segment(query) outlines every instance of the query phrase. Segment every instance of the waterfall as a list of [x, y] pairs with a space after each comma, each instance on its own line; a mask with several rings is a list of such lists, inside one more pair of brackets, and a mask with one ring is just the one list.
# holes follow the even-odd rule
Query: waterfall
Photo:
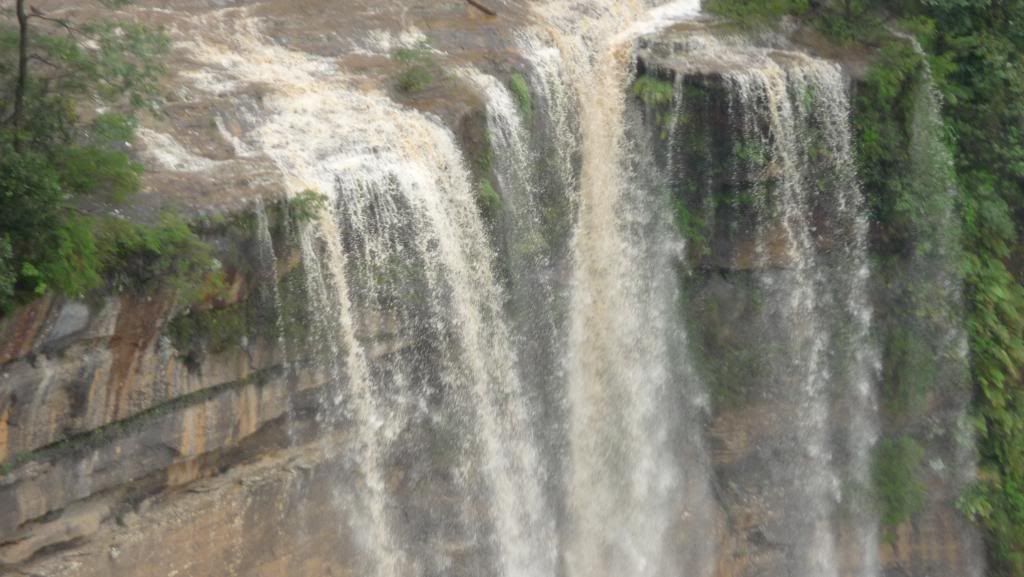
[[[558, 492], [562, 465], [560, 457], [568, 441], [561, 429], [565, 419], [566, 401], [562, 385], [564, 373], [561, 363], [565, 353], [565, 324], [566, 308], [564, 272], [566, 230], [572, 229], [572, 209], [565, 196], [565, 160], [556, 150], [555, 159], [550, 165], [535, 151], [540, 150], [529, 129], [532, 113], [528, 116], [504, 84], [494, 77], [474, 72], [468, 76], [486, 98], [487, 127], [493, 154], [493, 170], [503, 203], [501, 214], [495, 223], [507, 276], [508, 302], [506, 309], [517, 350], [521, 376], [532, 413], [531, 421], [537, 429], [536, 437], [545, 492], [551, 497]], [[558, 534], [549, 533], [551, 558], [542, 574], [551, 574], [555, 569]], [[560, 116], [557, 103], [553, 109], [539, 108], [556, 119]], [[550, 513], [549, 523], [557, 523], [558, 513]], [[557, 507], [555, 500], [549, 497], [548, 507]], [[556, 120], [550, 124], [556, 131], [561, 129]]]
[[[772, 456], [755, 475], [736, 474], [732, 481], [746, 499], [762, 501], [771, 515], [761, 530], [765, 541], [789, 551], [777, 569], [795, 575], [879, 575], [878, 523], [870, 502], [872, 452], [879, 433], [875, 388], [881, 363], [873, 339], [867, 249], [868, 223], [852, 155], [846, 82], [838, 66], [801, 55], [693, 35], [664, 41], [669, 53], [654, 47], [642, 54], [651, 74], [675, 76], [675, 101], [665, 163], [675, 173], [674, 194], [705, 247], [694, 256], [702, 267], [717, 266], [729, 272], [728, 282], [747, 287], [733, 303], [745, 336], [733, 338], [737, 357], [708, 360], [718, 403], [772, 406], [771, 433], [756, 444]], [[687, 291], [695, 293], [689, 314], [702, 315], [721, 303], [712, 282], [691, 280]], [[700, 318], [702, 338], [719, 339], [715, 320]], [[836, 535], [844, 536], [843, 552], [856, 551], [856, 559], [840, 559]], [[739, 376], [729, 365], [741, 362]]]
[[[699, 15], [699, 2], [688, 0], [653, 7], [641, 0], [554, 0], [531, 4], [532, 27], [516, 34], [534, 106], [529, 114], [501, 79], [463, 64], [446, 79], [484, 97], [489, 167], [476, 171], [441, 118], [399, 105], [327, 60], [276, 45], [246, 9], [215, 11], [202, 20], [209, 37], [180, 43], [201, 66], [187, 74], [199, 91], [240, 97], [253, 85], [266, 92], [240, 137], [221, 131], [239, 156], [270, 159], [289, 198], [311, 190], [327, 197], [327, 208], [296, 231], [311, 333], [301, 359], [312, 359], [328, 378], [319, 403], [318, 425], [342, 439], [325, 457], [339, 470], [332, 504], [362, 555], [355, 567], [366, 576], [641, 577], [748, 575], [751, 565], [769, 575], [879, 577], [879, 520], [871, 500], [872, 456], [880, 431], [876, 391], [882, 361], [875, 339], [867, 217], [852, 150], [847, 81], [838, 66], [777, 45], [767, 48], [672, 27]], [[262, 274], [270, 278], [277, 329], [285, 334], [273, 238], [264, 208], [258, 204], [257, 231]], [[481, 171], [501, 196], [501, 209], [485, 216], [476, 203]], [[915, 130], [916, 147], [936, 143], [934, 115]], [[654, 81], [670, 95], [644, 99], [643, 80]], [[937, 276], [951, 299], [956, 284], [945, 269]], [[918, 105], [935, 113], [925, 93]], [[936, 157], [921, 147], [915, 159]]]
[[[569, 427], [569, 469], [565, 483], [569, 522], [565, 556], [568, 575], [676, 575], [684, 565], [686, 575], [707, 575], [711, 569], [710, 536], [680, 530], [679, 523], [694, 529], [711, 526], [708, 479], [696, 414], [684, 399], [699, 398], [699, 385], [688, 378], [684, 332], [674, 312], [678, 296], [671, 261], [680, 247], [670, 239], [666, 211], [650, 199], [651, 182], [646, 182], [641, 167], [644, 151], [630, 147], [624, 98], [629, 79], [628, 50], [633, 37], [674, 21], [660, 13], [645, 18], [645, 7], [638, 3], [596, 2], [586, 14], [570, 3], [553, 2], [537, 8], [546, 22], [550, 45], [559, 50], [566, 69], [561, 76], [542, 74], [547, 93], [575, 93], [582, 161], [577, 191], [579, 209], [573, 243], [574, 270], [571, 291], [569, 341], [566, 361]], [[696, 11], [697, 2], [673, 4], [672, 16], [687, 17]], [[687, 439], [698, 459], [679, 459], [679, 438]], [[552, 79], [568, 81], [569, 89], [551, 90]], [[542, 51], [534, 49], [532, 62], [545, 62]]]
[[276, 337], [278, 348], [283, 360], [283, 364], [287, 367], [288, 361], [288, 353], [285, 338], [285, 329], [280, 290], [278, 284], [279, 268], [269, 221], [263, 200], [258, 200], [254, 210], [256, 217], [256, 252], [260, 267], [259, 274], [260, 279], [259, 288], [266, 293], [262, 296], [261, 310], [265, 311], [269, 310], [273, 316], [273, 325], [277, 333]]
[[[211, 91], [230, 90], [234, 85], [264, 82], [275, 87], [259, 125], [248, 137], [250, 146], [271, 158], [281, 171], [290, 195], [311, 189], [328, 195], [329, 209], [300, 233], [315, 338], [332, 373], [331, 393], [322, 401], [322, 419], [330, 427], [350, 424], [355, 433], [356, 462], [364, 486], [355, 496], [339, 485], [339, 505], [348, 510], [367, 556], [366, 572], [386, 577], [419, 572], [438, 573], [449, 561], [427, 552], [413, 560], [406, 552], [415, 536], [396, 524], [399, 504], [389, 493], [391, 459], [423, 440], [411, 431], [424, 431], [458, 454], [446, 472], [462, 496], [486, 491], [490, 519], [481, 520], [469, 501], [433, 521], [438, 527], [462, 523], [465, 541], [496, 551], [500, 575], [552, 575], [555, 561], [553, 528], [542, 488], [545, 478], [534, 444], [529, 401], [517, 374], [516, 353], [502, 310], [504, 299], [491, 267], [493, 259], [464, 162], [450, 132], [424, 115], [397, 107], [379, 95], [360, 92], [326, 61], [275, 46], [260, 35], [257, 22], [244, 17], [232, 23], [220, 19], [207, 25], [228, 26], [227, 45], [196, 43], [190, 50], [208, 67], [194, 79]], [[397, 333], [398, 344], [376, 350], [384, 333]], [[405, 338], [418, 341], [402, 347]]]
[[[509, 294], [511, 309], [508, 314], [514, 324], [524, 378], [535, 392], [557, 391], [559, 372], [558, 361], [563, 355], [560, 333], [561, 304], [558, 295], [558, 280], [553, 272], [557, 229], [572, 226], [566, 219], [544, 214], [547, 198], [541, 184], [543, 177], [538, 168], [542, 163], [535, 153], [525, 119], [509, 90], [493, 76], [474, 73], [469, 76], [487, 100], [487, 127], [493, 154], [493, 167], [503, 204], [499, 225], [502, 232], [501, 244], [508, 273]], [[558, 403], [558, 398], [548, 401]]]

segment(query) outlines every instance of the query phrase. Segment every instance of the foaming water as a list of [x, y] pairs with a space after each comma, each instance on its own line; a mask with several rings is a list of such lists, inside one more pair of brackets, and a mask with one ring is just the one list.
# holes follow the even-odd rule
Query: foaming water
[[[424, 115], [394, 106], [383, 96], [355, 90], [328, 62], [275, 46], [260, 37], [257, 22], [243, 18], [224, 26], [228, 45], [197, 44], [189, 48], [208, 68], [194, 76], [199, 85], [217, 92], [257, 82], [273, 86], [261, 124], [244, 139], [275, 162], [291, 195], [313, 189], [329, 196], [329, 209], [301, 232], [301, 246], [317, 340], [334, 376], [333, 392], [323, 401], [322, 420], [335, 426], [350, 423], [356, 433], [357, 460], [364, 487], [355, 496], [338, 494], [339, 502], [364, 520], [353, 524], [367, 554], [367, 571], [382, 576], [406, 575], [444, 565], [444, 560], [409, 559], [396, 522], [396, 502], [387, 485], [389, 452], [414, 421], [435, 418], [424, 413], [441, 389], [449, 422], [420, 425], [438, 431], [459, 425], [458, 457], [450, 469], [466, 495], [475, 491], [472, 478], [482, 478], [489, 496], [489, 523], [470, 522], [468, 540], [479, 541], [498, 552], [498, 572], [507, 575], [550, 575], [554, 573], [553, 529], [541, 489], [545, 477], [534, 447], [529, 417], [531, 412], [516, 371], [516, 354], [502, 316], [503, 296], [491, 268], [492, 257], [464, 162], [450, 132]], [[439, 346], [432, 358], [378, 363], [374, 335], [395, 323], [433, 335]], [[418, 287], [416, 294], [402, 293], [403, 285]]]
[[[572, 93], [578, 106], [580, 170], [576, 192], [578, 212], [573, 244], [574, 271], [571, 289], [569, 339], [566, 359], [570, 463], [565, 482], [569, 525], [565, 556], [568, 575], [629, 575], [710, 574], [711, 535], [689, 534], [687, 543], [679, 543], [678, 519], [700, 517], [705, 527], [710, 527], [708, 476], [700, 435], [679, 432], [699, 428], [686, 404], [675, 402], [684, 390], [699, 398], [699, 387], [686, 368], [685, 335], [674, 309], [678, 294], [671, 261], [681, 246], [670, 234], [666, 212], [648, 194], [654, 184], [645, 180], [641, 169], [645, 154], [628, 135], [625, 97], [630, 79], [630, 47], [636, 37], [698, 13], [698, 2], [679, 3], [651, 11], [641, 2], [591, 2], [584, 7], [572, 2], [550, 2], [536, 8], [547, 25], [528, 52], [544, 79], [545, 93]], [[559, 76], [546, 71], [551, 59], [542, 47], [546, 44], [558, 50], [563, 69]], [[699, 458], [681, 462], [676, 440], [683, 433]], [[692, 488], [684, 491], [684, 479], [692, 479]], [[552, 88], [560, 80], [569, 86]]]

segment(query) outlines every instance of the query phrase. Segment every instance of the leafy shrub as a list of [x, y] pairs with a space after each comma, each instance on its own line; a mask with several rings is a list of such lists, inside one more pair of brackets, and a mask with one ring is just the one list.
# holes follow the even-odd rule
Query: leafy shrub
[[32, 268], [38, 271], [40, 280], [35, 289], [38, 294], [52, 285], [66, 295], [80, 296], [102, 284], [102, 266], [100, 252], [93, 234], [91, 218], [73, 215], [65, 218], [62, 224], [49, 235], [47, 250], [36, 264], [26, 263], [25, 270]]
[[310, 188], [287, 200], [288, 211], [292, 219], [298, 222], [308, 222], [314, 220], [319, 214], [323, 210], [327, 207], [327, 197], [323, 194]]
[[993, 537], [988, 543], [994, 557], [1001, 561], [1001, 565], [1016, 568], [1024, 567], [1024, 554], [1018, 545], [1024, 542], [1024, 488], [1012, 477], [997, 485], [987, 483], [977, 484], [962, 496], [958, 502], [959, 509], [971, 519], [985, 527], [990, 531]]
[[745, 26], [761, 24], [788, 15], [800, 15], [806, 13], [810, 7], [810, 0], [705, 0], [702, 4], [703, 9], [709, 13], [725, 17], [735, 22]]
[[[24, 223], [23, 227], [10, 226], [12, 237], [5, 236], [0, 244], [0, 310], [8, 310], [23, 299], [52, 290], [76, 298], [106, 284], [115, 291], [153, 291], [168, 287], [186, 301], [204, 298], [217, 291], [221, 281], [211, 247], [199, 238], [184, 220], [173, 214], [164, 214], [155, 225], [138, 224], [120, 218], [82, 215], [62, 211], [57, 207], [51, 211], [42, 213], [37, 222]], [[20, 252], [15, 252], [11, 237], [23, 243]], [[24, 237], [30, 231], [36, 231], [31, 239]]]
[[235, 305], [221, 309], [191, 310], [172, 319], [167, 328], [167, 334], [173, 346], [185, 360], [190, 369], [198, 369], [206, 355], [223, 353], [240, 347], [249, 330], [247, 315], [243, 305]]
[[649, 75], [644, 75], [637, 79], [633, 86], [633, 93], [645, 103], [650, 106], [664, 106], [672, 103], [674, 95], [674, 87], [672, 83]]
[[412, 94], [420, 92], [429, 87], [434, 81], [434, 77], [431, 70], [428, 66], [421, 64], [416, 64], [408, 67], [399, 74], [396, 80], [396, 88], [401, 92], [405, 94]]
[[102, 194], [117, 202], [122, 202], [138, 189], [142, 166], [120, 151], [94, 146], [69, 146], [61, 151], [55, 160], [60, 171], [62, 183], [65, 190], [74, 194]]
[[[16, 106], [14, 100], [0, 100], [0, 219], [3, 236], [0, 251], [0, 313], [49, 290], [77, 298], [109, 281], [112, 288], [147, 290], [169, 286], [187, 299], [197, 295], [215, 275], [211, 251], [180, 218], [165, 216], [153, 227], [84, 212], [79, 197], [95, 194], [119, 203], [138, 190], [142, 167], [124, 152], [135, 131], [134, 111], [154, 105], [169, 41], [162, 32], [129, 22], [100, 20], [81, 24], [52, 19], [35, 19], [28, 40], [29, 66], [21, 70], [12, 57], [20, 38], [18, 29], [0, 23], [0, 84], [9, 95], [15, 85], [23, 87], [23, 106]], [[112, 110], [89, 118], [79, 115], [82, 100]], [[121, 0], [100, 0], [111, 7]]]
[[402, 94], [414, 94], [429, 88], [440, 75], [440, 70], [434, 61], [429, 46], [426, 42], [422, 42], [414, 48], [403, 47], [392, 52], [392, 57], [405, 65], [395, 80], [395, 87]]
[[425, 41], [421, 41], [416, 46], [410, 47], [402, 47], [393, 51], [392, 56], [395, 60], [406, 64], [411, 63], [425, 61], [431, 59], [431, 54], [429, 44]]
[[222, 281], [211, 247], [199, 238], [181, 217], [166, 212], [155, 226], [140, 225], [122, 219], [108, 218], [98, 221], [95, 226], [103, 272], [110, 280], [111, 287], [115, 290], [153, 291], [165, 287], [172, 289], [187, 303], [210, 296], [218, 290]]
[[879, 442], [875, 449], [873, 468], [873, 477], [876, 503], [879, 509], [881, 520], [886, 529], [886, 539], [893, 540], [896, 526], [908, 520], [924, 507], [925, 487], [919, 477], [924, 453], [923, 449], [910, 437], [900, 437], [895, 439], [886, 439]]

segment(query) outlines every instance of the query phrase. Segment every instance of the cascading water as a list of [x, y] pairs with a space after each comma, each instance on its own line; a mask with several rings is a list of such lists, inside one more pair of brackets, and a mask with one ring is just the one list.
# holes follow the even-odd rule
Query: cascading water
[[[542, 165], [533, 150], [525, 116], [509, 90], [494, 77], [472, 72], [470, 79], [487, 99], [487, 127], [493, 154], [493, 167], [502, 200], [502, 209], [498, 226], [508, 277], [510, 310], [508, 314], [515, 326], [523, 377], [533, 391], [539, 393], [558, 390], [559, 360], [562, 356], [560, 332], [561, 304], [558, 297], [558, 280], [553, 273], [557, 229], [563, 229], [572, 224], [544, 212], [548, 196], [539, 183], [543, 176], [537, 167]], [[547, 399], [549, 403], [559, 404], [559, 399]]]
[[[394, 501], [388, 500], [388, 466], [396, 445], [423, 440], [404, 438], [409, 431], [425, 428], [433, 435], [447, 434], [457, 454], [448, 471], [461, 495], [486, 491], [490, 517], [483, 526], [469, 506], [436, 523], [465, 521], [469, 545], [491, 548], [499, 558], [495, 572], [510, 575], [551, 575], [555, 569], [553, 528], [542, 491], [544, 474], [532, 440], [531, 410], [517, 375], [515, 351], [502, 314], [503, 296], [489, 265], [493, 259], [463, 161], [450, 132], [418, 113], [399, 109], [380, 96], [358, 93], [326, 62], [273, 46], [261, 37], [254, 22], [243, 18], [223, 34], [230, 46], [195, 45], [192, 53], [219, 73], [196, 77], [215, 91], [237, 83], [272, 82], [278, 89], [261, 124], [248, 138], [280, 167], [290, 195], [313, 189], [327, 194], [330, 208], [300, 236], [316, 338], [332, 371], [332, 395], [324, 400], [323, 418], [330, 424], [351, 421], [357, 434], [358, 463], [365, 487], [357, 498], [338, 496], [358, 516], [369, 573], [385, 576], [442, 571], [446, 560], [406, 556]], [[372, 350], [373, 332], [391, 328], [420, 343], [390, 355]], [[439, 397], [446, 406], [429, 411]]]
[[[568, 443], [561, 425], [565, 422], [566, 400], [562, 390], [566, 308], [563, 275], [568, 230], [572, 228], [571, 209], [564, 193], [567, 180], [564, 151], [556, 151], [554, 163], [548, 164], [535, 151], [528, 124], [533, 108], [524, 110], [503, 83], [491, 76], [471, 72], [468, 77], [487, 99], [487, 127], [493, 154], [493, 170], [503, 203], [500, 217], [494, 224], [507, 273], [508, 303], [506, 311], [513, 329], [524, 392], [534, 412], [531, 422], [535, 427], [544, 490], [550, 497], [558, 493], [562, 463], [558, 457]], [[543, 574], [550, 574], [555, 568], [553, 558]], [[557, 551], [557, 535], [553, 535], [551, 554]], [[549, 523], [557, 523], [559, 515], [550, 513]], [[549, 498], [549, 506], [557, 506], [555, 499]], [[558, 104], [551, 112], [558, 115]], [[554, 131], [562, 130], [553, 122]], [[549, 186], [542, 185], [550, 179]]]
[[[356, 536], [361, 574], [383, 577], [460, 574], [512, 577], [703, 577], [751, 574], [721, 565], [726, 532], [745, 532], [768, 575], [876, 577], [880, 572], [878, 519], [867, 497], [873, 449], [879, 434], [875, 389], [881, 360], [872, 339], [867, 219], [853, 161], [846, 82], [837, 66], [789, 50], [765, 49], [695, 33], [664, 30], [699, 13], [699, 2], [684, 1], [653, 8], [642, 2], [555, 0], [533, 6], [534, 27], [516, 36], [529, 67], [533, 108], [526, 108], [498, 78], [464, 67], [453, 74], [485, 97], [492, 175], [503, 206], [486, 222], [476, 201], [474, 177], [452, 133], [435, 117], [400, 107], [382, 94], [365, 91], [327, 60], [275, 46], [245, 10], [218, 11], [202, 22], [220, 40], [183, 43], [202, 67], [191, 75], [197, 88], [221, 95], [253, 85], [269, 87], [247, 134], [229, 139], [239, 155], [269, 157], [293, 199], [310, 190], [327, 196], [327, 209], [297, 232], [311, 337], [302, 356], [313, 358], [330, 377], [317, 415], [324, 429], [347, 431], [349, 442], [329, 450], [348, 476], [336, 486], [334, 507]], [[708, 439], [709, 422], [730, 409], [749, 419], [747, 453], [734, 462]], [[259, 248], [272, 286], [279, 275], [270, 226], [259, 206]], [[652, 79], [667, 93], [648, 98], [641, 82]], [[285, 310], [275, 289], [274, 310]]]
[[[556, 2], [540, 7], [552, 45], [561, 51], [570, 92], [577, 96], [582, 161], [578, 193], [579, 212], [573, 247], [574, 266], [568, 352], [566, 357], [569, 424], [569, 468], [566, 484], [568, 518], [566, 564], [568, 575], [669, 575], [686, 566], [687, 574], [706, 575], [711, 570], [710, 539], [698, 537], [683, 547], [681, 525], [692, 528], [711, 525], [709, 490], [696, 411], [689, 410], [685, 398], [699, 398], [699, 388], [688, 376], [683, 329], [674, 314], [677, 297], [671, 261], [678, 248], [669, 239], [666, 212], [649, 197], [652, 184], [644, 178], [644, 151], [630, 146], [624, 98], [629, 79], [628, 46], [634, 36], [672, 23], [672, 17], [693, 16], [700, 5], [695, 2], [677, 3], [644, 22], [645, 6], [638, 3], [601, 2], [582, 18], [574, 5]], [[679, 459], [677, 439], [689, 440], [697, 458]]]
[[[781, 435], [761, 441], [765, 450], [771, 451], [770, 478], [737, 474], [733, 480], [747, 497], [767, 504], [772, 516], [761, 529], [764, 539], [788, 552], [778, 568], [793, 575], [879, 574], [877, 520], [864, 496], [871, 483], [871, 453], [878, 434], [874, 388], [880, 363], [869, 333], [872, 315], [868, 289], [867, 220], [853, 162], [845, 82], [837, 66], [801, 55], [721, 43], [709, 37], [691, 35], [672, 44], [670, 50], [654, 48], [643, 55], [651, 73], [675, 77], [675, 99], [669, 119], [672, 124], [664, 162], [676, 174], [673, 187], [682, 227], [703, 244], [695, 259], [733, 272], [756, 297], [742, 323], [754, 335], [737, 348], [743, 359], [708, 360], [719, 365], [710, 371], [718, 403], [770, 402]], [[845, 567], [837, 552], [837, 528], [846, 525], [844, 550], [859, 552]], [[689, 290], [700, 295], [714, 295], [705, 281], [688, 282]], [[727, 365], [741, 361], [747, 374], [737, 380]], [[703, 336], [716, 329], [710, 319], [701, 319]], [[841, 501], [850, 521], [839, 521], [836, 511]], [[728, 173], [715, 172], [716, 166], [732, 166]], [[833, 419], [835, 411], [845, 412], [846, 419]]]
[[258, 200], [255, 208], [256, 224], [257, 256], [261, 269], [259, 273], [260, 279], [259, 288], [267, 293], [262, 297], [261, 310], [270, 312], [273, 316], [273, 325], [276, 331], [279, 351], [283, 359], [283, 364], [287, 367], [288, 360], [280, 290], [278, 284], [279, 268], [269, 221], [265, 205], [262, 200]]

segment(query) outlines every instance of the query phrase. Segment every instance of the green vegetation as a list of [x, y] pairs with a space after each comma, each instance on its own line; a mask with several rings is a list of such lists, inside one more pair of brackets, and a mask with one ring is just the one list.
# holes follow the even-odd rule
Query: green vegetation
[[285, 256], [300, 250], [295, 233], [296, 225], [314, 220], [327, 207], [328, 197], [314, 190], [307, 190], [290, 198], [278, 200], [265, 205], [266, 225], [278, 257], [287, 270], [277, 270], [278, 278], [269, 275], [267, 267], [260, 268], [259, 219], [256, 210], [215, 217], [204, 225], [204, 233], [225, 246], [222, 257], [232, 279], [243, 278], [242, 293], [227, 304], [225, 291], [191, 300], [166, 326], [165, 333], [180, 356], [191, 370], [197, 370], [207, 355], [243, 350], [249, 338], [283, 338], [288, 347], [289, 359], [304, 356], [310, 323], [303, 265]]
[[297, 223], [309, 222], [315, 219], [321, 212], [327, 208], [327, 196], [315, 190], [308, 189], [287, 200], [287, 208], [288, 214], [293, 221]]
[[[888, 36], [885, 27], [887, 15], [882, 10], [895, 3], [882, 0], [706, 0], [702, 6], [707, 12], [721, 16], [744, 28], [753, 28], [771, 25], [784, 16], [796, 17], [809, 24], [833, 40], [842, 43], [873, 43]], [[904, 0], [905, 4], [916, 0]]]
[[524, 120], [528, 123], [532, 117], [533, 109], [532, 99], [528, 83], [524, 77], [518, 73], [513, 73], [509, 79], [508, 84], [510, 90], [516, 101], [517, 106]]
[[[760, 369], [767, 358], [784, 354], [785, 346], [780, 341], [760, 338], [765, 328], [762, 322], [765, 303], [763, 289], [755, 279], [749, 275], [725, 273], [729, 290], [708, 290], [717, 280], [690, 274], [688, 267], [679, 267], [677, 273], [683, 288], [678, 303], [687, 325], [693, 362], [707, 388], [714, 412], [726, 412], [743, 408], [757, 401], [763, 388]], [[750, 330], [740, 331], [732, 330], [738, 322]]]
[[927, 3], [924, 7], [902, 14], [914, 20], [923, 45], [928, 50], [939, 88], [945, 96], [947, 130], [955, 137], [956, 167], [960, 189], [964, 255], [963, 264], [969, 306], [967, 322], [983, 463], [981, 488], [971, 494], [988, 497], [989, 515], [974, 515], [989, 531], [994, 575], [1024, 575], [1024, 444], [1024, 383], [1020, 369], [1024, 364], [1024, 287], [1021, 283], [1023, 271], [1010, 268], [1019, 254], [1019, 220], [1024, 211], [1024, 28], [1024, 0], [1010, 0], [995, 2], [946, 0]]
[[[263, 205], [271, 237], [275, 245], [290, 242], [286, 236], [288, 224], [299, 225], [315, 220], [328, 205], [328, 199], [326, 195], [314, 190], [307, 189], [297, 195], [268, 202]], [[218, 213], [203, 219], [196, 223], [196, 227], [204, 236], [228, 238], [227, 252], [242, 250], [258, 235], [259, 218], [257, 209], [227, 214]], [[235, 267], [246, 269], [251, 259], [247, 256], [224, 254], [223, 259]]]
[[402, 63], [409, 64], [431, 59], [429, 43], [425, 41], [421, 41], [414, 47], [404, 47], [394, 50], [392, 57], [396, 60]]
[[857, 91], [854, 120], [861, 177], [876, 226], [876, 251], [886, 257], [879, 259], [877, 269], [888, 288], [890, 313], [878, 323], [884, 346], [884, 371], [881, 391], [885, 409], [891, 418], [912, 418], [926, 404], [921, 401], [941, 383], [942, 359], [952, 355], [934, 335], [946, 335], [951, 326], [961, 323], [959, 312], [941, 308], [949, 299], [941, 294], [942, 270], [954, 276], [960, 263], [954, 192], [956, 177], [952, 172], [940, 125], [929, 127], [927, 121], [932, 116], [926, 58], [905, 39], [891, 39], [883, 44]]
[[998, 575], [1020, 575], [1016, 571], [1022, 561], [1018, 544], [1024, 542], [1024, 525], [1019, 521], [1024, 513], [1024, 488], [1013, 478], [1006, 478], [996, 482], [978, 483], [961, 498], [958, 504], [961, 511], [990, 529], [992, 536], [988, 543], [991, 557], [1000, 561]]
[[401, 48], [393, 51], [392, 58], [404, 65], [402, 69], [395, 78], [395, 88], [402, 94], [410, 95], [421, 92], [434, 84], [437, 78], [442, 76], [440, 68], [434, 60], [429, 44], [424, 41], [413, 48]]
[[636, 80], [633, 85], [633, 93], [642, 101], [649, 106], [666, 106], [672, 103], [674, 96], [674, 87], [671, 82], [647, 75], [643, 75]]
[[0, 237], [0, 302], [11, 302], [15, 296], [17, 277], [13, 261], [13, 249], [7, 237]]
[[502, 205], [502, 201], [500, 196], [496, 191], [490, 179], [485, 178], [481, 180], [479, 184], [478, 203], [483, 214], [490, 220], [495, 219], [500, 213]]
[[695, 248], [697, 253], [704, 255], [709, 251], [707, 230], [707, 226], [703, 219], [688, 208], [686, 202], [680, 199], [673, 199], [674, 213], [674, 223], [679, 233], [684, 238]]
[[654, 119], [660, 129], [660, 136], [663, 141], [669, 138], [669, 131], [675, 117], [672, 108], [674, 97], [675, 88], [672, 82], [646, 74], [636, 79], [632, 89], [634, 94], [654, 115]]
[[895, 314], [894, 320], [881, 323], [885, 325], [885, 358], [881, 386], [881, 394], [884, 410], [898, 417], [911, 415], [922, 406], [921, 401], [937, 380], [939, 367], [938, 361], [919, 332], [920, 327], [909, 317], [913, 315]]
[[[17, 26], [0, 19], [0, 303], [0, 314], [49, 290], [76, 298], [107, 283], [115, 290], [173, 288], [188, 298], [201, 294], [207, 281], [215, 281], [215, 263], [209, 251], [184, 222], [166, 214], [153, 227], [133, 224], [85, 207], [101, 202], [122, 202], [138, 189], [141, 167], [125, 151], [134, 134], [136, 110], [153, 106], [168, 40], [162, 33], [129, 22], [109, 21], [78, 23], [27, 10], [23, 0], [16, 4]], [[90, 110], [102, 104], [101, 114]]]
[[480, 118], [469, 147], [476, 151], [471, 164], [471, 169], [478, 182], [477, 191], [477, 205], [486, 220], [492, 223], [497, 219], [500, 214], [502, 206], [502, 199], [495, 188], [492, 180], [493, 172], [494, 149], [491, 140], [485, 118]]
[[810, 5], [809, 0], [704, 0], [703, 9], [710, 13], [719, 15], [744, 26], [767, 23], [786, 15], [799, 15], [804, 13], [808, 10]]
[[486, 122], [485, 120], [480, 126], [480, 134], [478, 150], [473, 161], [473, 168], [477, 173], [490, 175], [493, 167], [494, 150], [493, 146]]
[[862, 178], [867, 189], [876, 221], [884, 223], [890, 252], [903, 252], [924, 233], [933, 231], [922, 230], [923, 218], [931, 213], [928, 203], [941, 195], [941, 191], [921, 191], [914, 179], [921, 176], [911, 168], [911, 124], [915, 113], [913, 93], [920, 88], [923, 67], [927, 64], [924, 59], [907, 41], [893, 40], [883, 46], [858, 91], [855, 120]]
[[924, 450], [912, 439], [908, 437], [881, 440], [875, 448], [872, 472], [875, 499], [885, 531], [884, 538], [888, 541], [894, 540], [896, 527], [909, 519], [924, 507], [925, 487], [920, 478]]
[[92, 233], [97, 242], [99, 268], [108, 279], [108, 285], [116, 291], [133, 290], [139, 292], [152, 292], [161, 288], [172, 288], [184, 302], [189, 302], [210, 296], [221, 288], [221, 280], [211, 247], [201, 240], [181, 218], [169, 213], [163, 215], [156, 225], [141, 225], [111, 217], [94, 220]]
[[429, 87], [434, 81], [434, 76], [430, 69], [427, 65], [419, 64], [414, 64], [404, 69], [398, 76], [396, 80], [396, 88], [401, 92], [407, 94], [414, 94], [422, 91]]
[[763, 143], [757, 140], [738, 141], [734, 144], [733, 151], [735, 158], [751, 169], [756, 170], [761, 170], [768, 162], [769, 155]]
[[167, 329], [167, 333], [174, 347], [185, 360], [187, 365], [194, 369], [199, 367], [207, 354], [218, 354], [241, 347], [243, 340], [249, 333], [249, 322], [245, 305], [233, 305], [225, 308], [189, 311], [173, 319]]

